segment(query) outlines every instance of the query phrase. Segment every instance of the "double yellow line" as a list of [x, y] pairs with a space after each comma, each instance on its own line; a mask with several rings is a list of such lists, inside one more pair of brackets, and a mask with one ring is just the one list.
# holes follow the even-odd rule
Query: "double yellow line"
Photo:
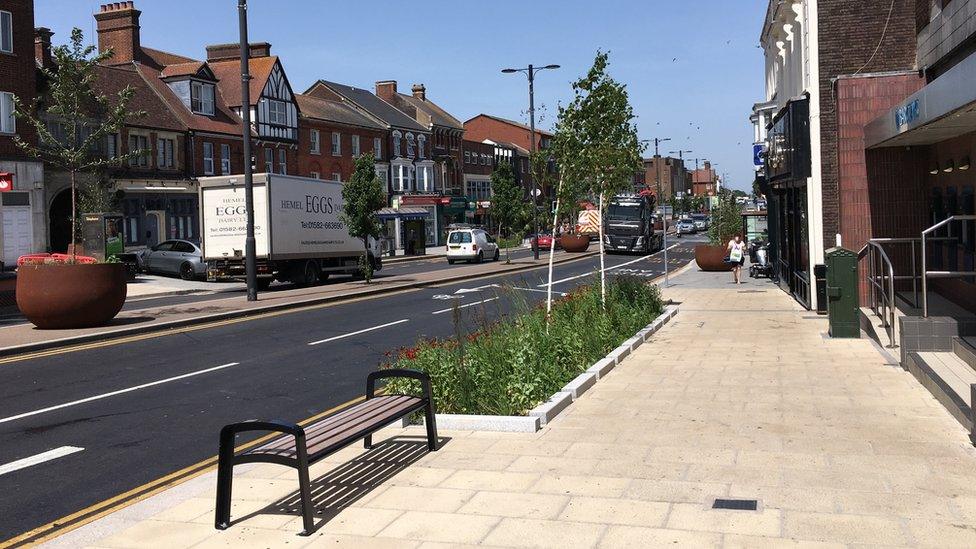
[[[64, 534], [152, 496], [167, 489], [207, 473], [216, 467], [217, 455], [190, 466], [95, 504], [0, 543], [0, 549], [19, 547], [38, 544]], [[303, 426], [310, 424], [339, 410], [365, 400], [365, 394], [349, 401], [331, 408], [299, 422]], [[235, 448], [235, 452], [241, 452], [259, 445], [281, 435], [280, 433], [272, 433]]]

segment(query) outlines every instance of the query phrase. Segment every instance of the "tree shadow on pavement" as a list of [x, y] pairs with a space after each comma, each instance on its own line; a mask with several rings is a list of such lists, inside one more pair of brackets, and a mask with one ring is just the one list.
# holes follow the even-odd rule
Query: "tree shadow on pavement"
[[[416, 462], [428, 452], [426, 437], [397, 436], [375, 444], [372, 449], [347, 462], [337, 465], [325, 475], [311, 480], [311, 494], [316, 523], [313, 532], [318, 530], [345, 509]], [[245, 523], [249, 518], [264, 514], [302, 516], [300, 493], [297, 489], [286, 496], [262, 509], [233, 520], [232, 524]], [[451, 440], [447, 437], [439, 437], [438, 448]]]

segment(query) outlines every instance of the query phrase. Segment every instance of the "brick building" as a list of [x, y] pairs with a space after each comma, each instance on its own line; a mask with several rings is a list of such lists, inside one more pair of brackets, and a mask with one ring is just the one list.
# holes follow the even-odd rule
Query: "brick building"
[[[667, 157], [660, 157], [660, 179], [663, 196], [670, 198], [679, 193], [685, 194], [691, 191], [687, 186], [688, 172], [683, 159]], [[658, 159], [652, 157], [643, 160], [644, 170], [639, 179], [656, 198], [658, 188], [657, 184], [659, 175], [658, 168]]]
[[[896, 95], [910, 89], [915, 63], [915, 0], [807, 0], [788, 2], [770, 0], [760, 39], [765, 55], [766, 98], [755, 108], [773, 111], [768, 128], [765, 178], [761, 183], [769, 201], [772, 253], [780, 285], [806, 307], [816, 308], [821, 300], [812, 284], [814, 267], [824, 261], [824, 250], [833, 246], [846, 220], [855, 214], [844, 203], [844, 195], [863, 186], [863, 178], [841, 147], [840, 126], [855, 120], [869, 120], [874, 111], [884, 111]], [[855, 89], [851, 96], [841, 97], [838, 92]]]
[[716, 171], [708, 160], [705, 160], [701, 167], [697, 167], [691, 171], [691, 192], [692, 196], [707, 197], [715, 196], [718, 190], [718, 180]]
[[[0, 182], [10, 185], [4, 192], [0, 192], [0, 268], [13, 268], [19, 255], [45, 250], [47, 241], [46, 216], [46, 195], [44, 189], [44, 168], [42, 164], [27, 157], [14, 143], [14, 136], [19, 136], [29, 142], [35, 142], [35, 135], [29, 125], [14, 116], [14, 100], [15, 95], [23, 104], [30, 105], [35, 99], [37, 87], [37, 74], [35, 62], [35, 38], [33, 0], [9, 0], [0, 4]], [[50, 40], [50, 32], [46, 29], [37, 29], [37, 41]]]
[[[480, 114], [464, 122], [465, 138], [472, 141], [490, 141], [514, 151], [516, 155], [513, 159], [513, 167], [519, 182], [528, 190], [532, 184], [532, 177], [528, 159], [533, 139], [531, 129], [526, 125], [510, 120], [486, 114]], [[536, 128], [535, 134], [536, 150], [542, 150], [550, 147], [553, 134], [549, 132]], [[543, 189], [544, 196], [548, 197], [552, 196], [552, 188]], [[550, 164], [550, 172], [555, 172], [554, 164]]]
[[487, 217], [490, 212], [492, 192], [491, 185], [491, 176], [494, 170], [496, 145], [492, 144], [468, 140], [464, 140], [462, 145], [463, 149], [463, 194], [474, 207], [468, 207], [464, 214], [464, 218], [457, 221], [471, 221], [482, 224], [487, 224]]
[[346, 103], [301, 94], [296, 95], [300, 112], [299, 125], [298, 174], [302, 176], [348, 182], [354, 170], [355, 160], [360, 154], [373, 153], [377, 162], [383, 162], [384, 143], [387, 138], [386, 128], [366, 115]]

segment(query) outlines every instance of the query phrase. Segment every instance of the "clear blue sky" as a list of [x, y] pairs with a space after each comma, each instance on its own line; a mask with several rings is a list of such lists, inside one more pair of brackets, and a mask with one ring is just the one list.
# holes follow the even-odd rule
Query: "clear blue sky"
[[[395, 79], [407, 94], [412, 83], [425, 83], [429, 97], [463, 121], [481, 112], [526, 121], [527, 87], [524, 76], [500, 74], [501, 67], [557, 63], [562, 69], [540, 73], [536, 82], [536, 103], [549, 107], [539, 127], [548, 128], [553, 121], [557, 103], [571, 97], [570, 82], [587, 70], [598, 47], [611, 52], [611, 75], [627, 85], [641, 138], [670, 137], [674, 140], [662, 146], [662, 154], [679, 149], [694, 150], [685, 157], [712, 159], [734, 188], [751, 189], [752, 172], [750, 108], [763, 97], [763, 61], [757, 42], [767, 2], [760, 0], [701, 0], [687, 3], [670, 0], [557, 0], [476, 2], [468, 0], [434, 0], [417, 2], [250, 0], [250, 40], [271, 42], [273, 53], [281, 56], [293, 88], [299, 93], [319, 77], [371, 89], [376, 80]], [[142, 45], [203, 59], [206, 44], [237, 41], [237, 0], [135, 0], [141, 12]], [[55, 30], [55, 44], [65, 40], [75, 25], [90, 35], [99, 3], [87, 0], [35, 0], [37, 25]]]

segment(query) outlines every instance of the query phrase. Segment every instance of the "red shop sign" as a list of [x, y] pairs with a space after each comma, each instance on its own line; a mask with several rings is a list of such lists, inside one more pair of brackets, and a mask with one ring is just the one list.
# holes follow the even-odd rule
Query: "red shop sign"
[[[400, 197], [400, 204], [404, 206], [434, 205], [443, 204], [443, 197], [438, 196], [410, 195], [405, 195]], [[448, 197], [448, 204], [450, 199]]]
[[12, 173], [4, 172], [0, 172], [0, 192], [7, 192], [13, 190], [14, 183], [13, 179], [14, 175]]

